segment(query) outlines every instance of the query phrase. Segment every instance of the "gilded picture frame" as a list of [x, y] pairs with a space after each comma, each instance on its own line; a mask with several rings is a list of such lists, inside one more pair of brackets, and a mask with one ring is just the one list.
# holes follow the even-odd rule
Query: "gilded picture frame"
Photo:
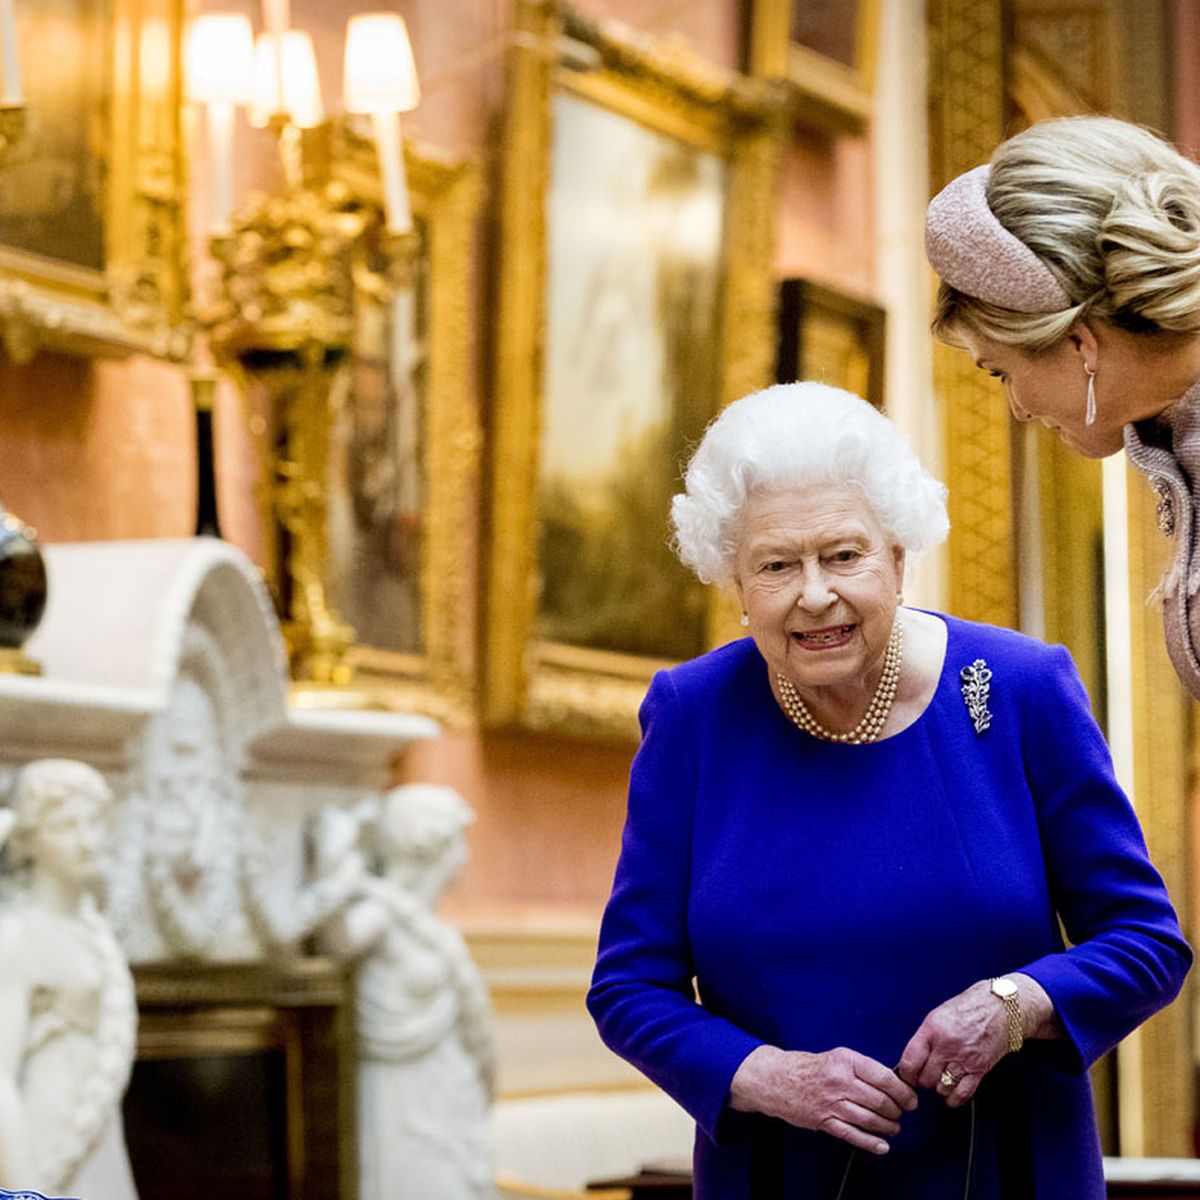
[[[718, 69], [676, 42], [664, 44], [545, 0], [520, 0], [512, 50], [501, 199], [495, 371], [496, 398], [489, 439], [484, 718], [491, 724], [618, 739], [637, 736], [637, 709], [653, 672], [678, 656], [655, 652], [655, 637], [640, 638], [637, 617], [669, 622], [673, 604], [691, 621], [690, 653], [701, 652], [736, 631], [718, 594], [670, 574], [681, 567], [667, 560], [667, 500], [679, 484], [681, 459], [709, 416], [729, 401], [773, 379], [775, 290], [770, 274], [775, 205], [786, 109], [785, 88]], [[632, 180], [670, 176], [693, 216], [709, 211], [716, 195], [715, 164], [720, 164], [722, 213], [716, 239], [701, 220], [703, 257], [715, 270], [720, 312], [711, 328], [712, 358], [698, 378], [713, 385], [706, 405], [672, 427], [676, 436], [653, 448], [633, 436], [653, 434], [652, 422], [637, 410], [622, 456], [646, 455], [655, 477], [653, 506], [645, 505], [646, 487], [636, 495], [633, 548], [622, 561], [610, 537], [601, 560], [619, 568], [634, 614], [618, 637], [611, 629], [573, 637], [557, 636], [549, 599], [554, 559], [547, 547], [562, 528], [547, 522], [549, 485], [564, 443], [616, 442], [613, 408], [628, 396], [583, 397], [579, 426], [561, 435], [562, 413], [555, 410], [564, 347], [555, 342], [572, 324], [550, 306], [563, 265], [548, 258], [563, 251], [562, 231], [551, 225], [565, 205], [589, 204], [601, 244], [587, 248], [573, 263], [596, 268], [607, 253], [636, 268], [625, 229], [651, 193]], [[628, 163], [632, 207], [606, 207], [610, 193], [591, 194], [578, 179], [572, 195], [561, 174], [564, 139], [555, 140], [555, 121], [565, 121], [584, 144], [573, 148], [573, 170], [602, 184], [613, 175], [586, 161], [590, 150]], [[597, 331], [593, 353], [627, 355], [638, 324], [632, 317]], [[672, 244], [678, 210], [643, 242], [647, 255]], [[664, 390], [679, 398], [679, 377], [671, 367], [663, 374]], [[605, 295], [630, 304], [629, 289], [619, 281]], [[670, 583], [656, 613], [650, 598]], [[558, 489], [578, 501], [587, 488]], [[580, 550], [586, 557], [598, 543], [585, 541]], [[622, 229], [621, 245], [603, 240]], [[624, 463], [626, 480], [641, 481]], [[687, 354], [665, 355], [674, 365]]]
[[879, 17], [878, 0], [829, 0], [816, 4], [803, 0], [751, 0], [746, 41], [746, 68], [752, 75], [785, 78], [793, 90], [798, 118], [837, 134], [861, 134], [867, 130], [872, 114]]
[[[356, 338], [331, 405], [327, 591], [340, 616], [358, 629], [346, 660], [353, 669], [352, 687], [382, 707], [425, 714], [458, 727], [473, 720], [476, 709], [475, 551], [469, 535], [477, 519], [482, 435], [477, 404], [475, 323], [473, 317], [475, 239], [482, 188], [477, 165], [406, 141], [405, 164], [416, 237], [415, 257], [397, 285], [381, 296], [376, 275], [364, 272], [356, 282]], [[333, 183], [347, 190], [354, 203], [381, 208], [383, 199], [373, 139], [349, 119], [340, 118], [305, 138], [306, 173], [310, 183]], [[386, 326], [386, 306], [409, 291], [416, 337], [410, 341]], [[339, 471], [339, 464], [355, 456], [346, 429], [380, 420], [382, 436], [372, 447], [370, 429], [357, 443], [371, 459], [364, 468]], [[373, 476], [384, 483], [372, 490], [359, 485]], [[384, 496], [374, 518], [363, 512]], [[359, 521], [337, 517], [358, 510]], [[381, 371], [395, 383], [380, 387]]]
[[806, 279], [787, 279], [780, 283], [779, 330], [776, 381], [817, 380], [855, 393], [883, 411], [886, 355], [886, 311], [879, 305]]
[[[183, 359], [190, 345], [183, 316], [187, 292], [184, 215], [184, 164], [181, 127], [181, 47], [184, 0], [56, 0], [53, 5], [18, 5], [19, 33], [26, 61], [24, 131], [6, 151], [0, 173], [0, 327], [9, 357], [25, 361], [40, 347], [89, 356], [119, 356], [135, 352], [173, 359]], [[30, 50], [53, 45], [54, 54], [40, 54], [35, 65]]]

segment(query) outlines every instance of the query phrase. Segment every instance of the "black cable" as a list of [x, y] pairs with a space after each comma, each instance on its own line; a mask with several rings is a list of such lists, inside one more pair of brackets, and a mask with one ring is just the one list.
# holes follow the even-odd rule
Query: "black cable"
[[[976, 1136], [976, 1112], [974, 1096], [968, 1103], [969, 1117], [969, 1131], [965, 1180], [964, 1185], [963, 1200], [970, 1200], [972, 1175]], [[859, 1152], [857, 1148], [851, 1148], [839, 1187], [834, 1200], [843, 1200], [852, 1167]]]

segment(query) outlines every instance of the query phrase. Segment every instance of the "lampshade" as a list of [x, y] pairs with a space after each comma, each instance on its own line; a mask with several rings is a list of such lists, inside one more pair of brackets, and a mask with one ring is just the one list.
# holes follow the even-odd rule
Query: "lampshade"
[[[281, 54], [276, 36], [269, 34], [259, 34], [254, 52], [253, 97], [248, 114], [251, 124], [260, 127], [267, 125], [273, 115], [281, 111], [286, 112], [294, 124], [301, 128], [310, 128], [320, 123], [324, 115], [313, 43], [310, 35], [300, 31], [291, 30], [283, 34]], [[279, 67], [282, 62], [282, 89], [279, 83]]]
[[347, 111], [359, 113], [400, 112], [414, 109], [421, 99], [413, 52], [404, 20], [395, 13], [376, 13], [357, 14], [350, 18], [347, 29], [344, 68], [344, 100]]
[[245, 104], [250, 96], [253, 51], [253, 34], [249, 19], [245, 15], [229, 14], [205, 14], [197, 17], [191, 22], [186, 45], [186, 94], [190, 101], [213, 104]]

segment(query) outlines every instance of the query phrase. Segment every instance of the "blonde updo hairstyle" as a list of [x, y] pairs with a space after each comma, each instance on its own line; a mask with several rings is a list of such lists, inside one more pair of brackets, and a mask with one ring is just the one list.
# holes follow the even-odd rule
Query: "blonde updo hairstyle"
[[997, 220], [1048, 265], [1073, 303], [1062, 312], [1020, 313], [968, 296], [943, 282], [939, 288], [932, 331], [942, 340], [953, 343], [963, 329], [1035, 354], [1060, 342], [1076, 322], [1094, 315], [1127, 332], [1167, 337], [1200, 331], [1200, 167], [1149, 130], [1110, 117], [1071, 117], [1041, 122], [1002, 143], [992, 157], [986, 199]]
[[675, 548], [681, 560], [705, 583], [727, 584], [733, 580], [742, 515], [747, 501], [754, 492], [822, 484], [859, 486], [894, 546], [903, 546], [909, 562], [944, 540], [949, 529], [944, 486], [923, 469], [906, 437], [894, 423], [859, 396], [821, 383], [799, 382], [772, 386], [731, 403], [709, 425], [687, 468], [684, 493], [674, 496], [671, 509]]

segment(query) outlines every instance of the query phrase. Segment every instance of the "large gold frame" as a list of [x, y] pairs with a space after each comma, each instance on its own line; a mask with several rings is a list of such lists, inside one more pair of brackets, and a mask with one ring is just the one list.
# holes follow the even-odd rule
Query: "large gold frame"
[[[424, 469], [425, 527], [421, 555], [421, 653], [401, 653], [355, 642], [346, 657], [354, 672], [353, 687], [383, 707], [421, 712], [452, 723], [464, 723], [474, 714], [476, 690], [473, 553], [469, 532], [475, 524], [482, 439], [477, 404], [475, 323], [471, 307], [474, 290], [475, 234], [482, 191], [478, 167], [469, 161], [447, 159], [430, 148], [406, 143], [405, 156], [412, 210], [423, 234], [419, 252], [425, 254], [429, 294], [426, 360], [422, 400], [426, 438]], [[372, 139], [344, 120], [327, 126], [305, 142], [305, 167], [312, 180], [343, 184], [358, 203], [382, 207], [383, 197]]]
[[112, 85], [105, 226], [107, 261], [105, 271], [96, 271], [0, 245], [0, 332], [10, 358], [24, 362], [40, 348], [84, 355], [116, 356], [139, 352], [180, 360], [186, 355], [190, 343], [182, 317], [186, 296], [183, 161], [181, 129], [181, 38], [184, 9], [183, 0], [112, 0], [109, 40]]
[[[492, 427], [489, 489], [490, 535], [486, 572], [485, 717], [492, 724], [515, 724], [559, 732], [623, 738], [636, 735], [638, 705], [658, 662], [638, 656], [537, 642], [532, 635], [536, 603], [536, 487], [545, 318], [545, 203], [551, 142], [550, 98], [560, 86], [682, 139], [723, 154], [731, 166], [723, 255], [725, 313], [737, 315], [723, 321], [721, 404], [773, 381], [775, 289], [770, 270], [778, 175], [786, 111], [785, 88], [714, 67], [685, 46], [644, 37], [616, 22], [590, 19], [553, 0], [518, 0], [506, 120], [500, 220], [501, 256], [496, 304], [495, 409]], [[715, 642], [729, 630], [725, 606], [714, 597], [709, 621]]]

